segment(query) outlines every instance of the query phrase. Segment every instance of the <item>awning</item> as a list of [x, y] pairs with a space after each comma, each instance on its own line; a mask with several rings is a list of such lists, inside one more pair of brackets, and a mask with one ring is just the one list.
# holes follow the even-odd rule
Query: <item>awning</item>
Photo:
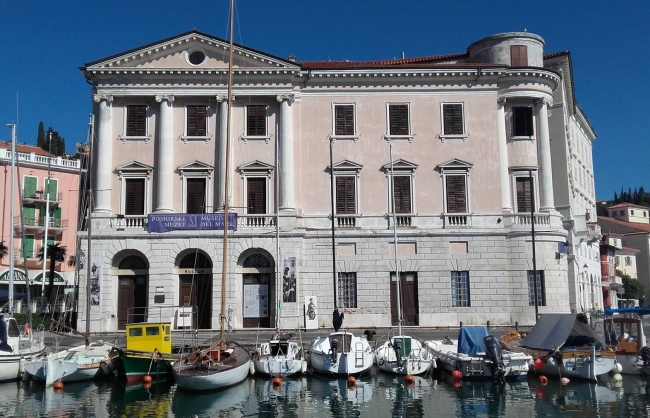
[[600, 337], [594, 332], [590, 326], [579, 321], [576, 314], [541, 314], [536, 324], [526, 337], [520, 341], [520, 345], [529, 348], [544, 350], [553, 350], [565, 346], [573, 346], [596, 345], [602, 344]]
[[[25, 272], [19, 269], [14, 268], [14, 283], [25, 283], [26, 281], [26, 277]], [[8, 268], [7, 270], [0, 274], [0, 282], [9, 282], [10, 274]]]
[[[54, 274], [54, 285], [66, 285], [65, 280], [60, 273], [55, 271]], [[42, 282], [43, 273], [41, 271], [34, 279], [34, 284], [41, 284]], [[45, 278], [46, 276], [45, 284], [48, 285], [49, 283], [50, 272], [46, 270]]]

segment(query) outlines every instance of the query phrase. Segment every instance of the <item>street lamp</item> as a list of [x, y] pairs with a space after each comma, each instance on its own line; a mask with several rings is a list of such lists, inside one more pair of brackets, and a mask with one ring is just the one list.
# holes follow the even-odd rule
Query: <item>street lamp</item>
[[583, 272], [583, 285], [582, 284], [583, 289], [583, 293], [585, 305], [585, 308], [588, 308], [588, 302], [587, 304], [589, 297], [587, 296], [591, 294], [591, 289], [587, 288], [587, 289], [586, 293], [584, 288], [585, 284], [584, 283], [588, 283], [588, 265], [585, 263], [582, 268]]

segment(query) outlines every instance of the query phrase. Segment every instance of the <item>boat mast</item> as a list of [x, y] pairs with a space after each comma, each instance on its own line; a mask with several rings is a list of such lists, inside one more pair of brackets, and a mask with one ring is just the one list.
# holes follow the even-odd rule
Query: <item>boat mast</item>
[[9, 254], [10, 261], [9, 268], [9, 292], [8, 296], [9, 300], [9, 310], [10, 314], [13, 314], [14, 308], [14, 292], [13, 288], [14, 282], [14, 216], [15, 210], [14, 206], [15, 180], [16, 143], [16, 124], [8, 124], [12, 131], [11, 148], [11, 167], [10, 210], [10, 223], [9, 221], [10, 232], [8, 236]]
[[224, 222], [223, 245], [222, 270], [221, 300], [220, 340], [224, 342], [225, 336], [226, 304], [226, 283], [228, 259], [228, 227], [229, 199], [230, 156], [231, 115], [232, 95], [233, 50], [233, 36], [234, 6], [234, 0], [230, 0], [230, 17], [229, 22], [230, 26], [229, 45], [228, 77], [227, 94], [227, 118], [226, 147], [225, 151], [226, 155], [224, 198]]
[[[50, 190], [51, 172], [51, 141], [52, 133], [50, 130], [48, 137], [48, 160], [47, 181], [44, 192], [46, 197], [46, 209], [44, 221], [44, 227], [43, 256], [43, 261], [41, 293], [41, 313], [43, 313], [45, 308], [45, 285], [47, 261], [48, 232], [49, 220]], [[50, 292], [54, 290], [51, 288]]]
[[330, 137], [330, 144], [329, 155], [330, 159], [331, 189], [331, 224], [332, 246], [332, 258], [333, 262], [332, 266], [333, 280], [334, 310], [338, 310], [337, 295], [336, 261], [336, 254], [335, 231], [335, 214], [334, 191], [335, 183], [333, 169], [333, 146], [334, 138]]
[[535, 204], [532, 171], [533, 170], [529, 169], [530, 194], [531, 210], [531, 237], [532, 251], [533, 273], [534, 300], [535, 314], [536, 322], [539, 316], [538, 311], [538, 291], [537, 282], [538, 284], [536, 261], [535, 228], [535, 219], [534, 214]]
[[[92, 259], [91, 250], [91, 240], [92, 218], [92, 187], [88, 186], [87, 229], [87, 253], [85, 263], [86, 261], [86, 279], [87, 283], [86, 290], [87, 291], [86, 298], [86, 338], [89, 338], [90, 334], [91, 289], [91, 263]], [[89, 171], [92, 176], [90, 169], [92, 165], [93, 153], [94, 126], [94, 116], [91, 116], [89, 134]], [[90, 185], [87, 181], [86, 185]]]
[[279, 238], [279, 174], [278, 170], [279, 164], [279, 142], [276, 137], [275, 144], [275, 209], [276, 215], [275, 219], [276, 225], [275, 231], [276, 249], [276, 281], [275, 279], [276, 287], [275, 296], [277, 300], [276, 327], [278, 333], [280, 330], [280, 317], [283, 306], [282, 303], [283, 287], [279, 283], [281, 276], [281, 264]]
[[396, 213], [394, 175], [393, 161], [392, 146], [392, 142], [389, 142], [390, 163], [391, 185], [391, 200], [393, 224], [394, 251], [396, 279], [398, 320], [398, 335], [402, 336], [402, 317], [401, 306], [400, 283], [401, 279], [400, 276], [398, 260], [398, 247], [396, 221]]

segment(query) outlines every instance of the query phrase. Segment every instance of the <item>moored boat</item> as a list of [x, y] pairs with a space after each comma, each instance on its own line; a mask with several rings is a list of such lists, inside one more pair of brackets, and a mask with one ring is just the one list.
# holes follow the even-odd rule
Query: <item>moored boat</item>
[[500, 342], [503, 348], [510, 351], [528, 354], [532, 356], [535, 364], [534, 368], [538, 373], [552, 376], [582, 379], [596, 381], [598, 376], [608, 373], [612, 370], [616, 361], [615, 352], [606, 348], [605, 344], [601, 339], [583, 319], [576, 314], [541, 314], [534, 328], [528, 333], [511, 332], [502, 336]]
[[353, 375], [358, 375], [370, 369], [374, 362], [374, 354], [366, 338], [356, 336], [350, 332], [342, 331], [336, 331], [326, 336], [316, 338], [311, 343], [307, 356], [310, 367], [317, 372], [343, 377]]
[[434, 361], [433, 357], [426, 348], [423, 347], [421, 342], [409, 336], [398, 335], [390, 338], [381, 346], [375, 350], [375, 359], [379, 368], [383, 371], [400, 375], [417, 375], [422, 374], [430, 370]]
[[292, 375], [306, 371], [306, 362], [303, 358], [302, 349], [298, 343], [290, 340], [292, 334], [277, 334], [268, 341], [260, 344], [260, 345], [253, 354], [252, 360], [254, 364], [256, 372], [261, 373], [265, 375], [282, 377]]
[[0, 382], [20, 379], [19, 378], [23, 375], [25, 362], [35, 359], [43, 353], [44, 349], [44, 344], [42, 332], [35, 336], [29, 327], [25, 327], [25, 332], [21, 333], [15, 318], [5, 315], [0, 315]]

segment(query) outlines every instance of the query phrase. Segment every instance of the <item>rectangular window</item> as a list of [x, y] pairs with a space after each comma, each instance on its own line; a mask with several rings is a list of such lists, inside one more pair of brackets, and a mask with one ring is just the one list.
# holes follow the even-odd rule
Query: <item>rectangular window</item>
[[408, 104], [390, 104], [389, 107], [389, 136], [410, 136], [409, 123], [409, 108]]
[[126, 136], [147, 136], [147, 105], [126, 105]]
[[452, 304], [453, 307], [471, 307], [470, 298], [469, 272], [467, 271], [451, 271], [451, 282]]
[[[28, 198], [32, 199], [37, 197], [37, 185], [38, 181], [36, 177], [25, 176], [23, 182], [23, 198]], [[39, 197], [44, 195], [40, 194], [39, 193]]]
[[459, 103], [455, 104], [443, 104], [443, 135], [464, 135], [464, 129], [463, 104]]
[[412, 213], [411, 194], [411, 176], [393, 176], [394, 188], [395, 213], [399, 213], [408, 214]]
[[625, 258], [625, 264], [626, 266], [630, 266], [632, 265], [631, 261], [631, 257], [627, 256]]
[[266, 178], [256, 177], [249, 177], [247, 180], [247, 214], [266, 214], [267, 210], [266, 193]]
[[355, 132], [354, 105], [335, 105], [335, 123], [334, 136], [354, 136]]
[[124, 216], [136, 216], [145, 214], [145, 179], [141, 178], [135, 178], [133, 179], [125, 179], [126, 190], [125, 191], [125, 199]]
[[534, 203], [533, 194], [533, 186], [531, 183], [532, 178], [528, 177], [516, 177], [517, 210], [517, 212], [522, 213], [527, 212], [531, 212]]
[[356, 214], [356, 203], [355, 176], [336, 176], [336, 214]]
[[266, 113], [267, 105], [247, 105], [246, 108], [247, 112], [246, 121], [246, 136], [267, 136], [267, 125], [266, 127], [267, 120]]
[[191, 214], [198, 214], [205, 213], [206, 201], [206, 178], [187, 178], [186, 183], [187, 187], [186, 196], [186, 213]]
[[634, 210], [630, 210], [630, 215], [633, 216], [634, 216]]
[[624, 216], [625, 215], [625, 211], [623, 210], [620, 211], [620, 216]]
[[338, 275], [338, 308], [357, 308], [357, 280], [356, 273], [352, 272], [340, 272]]
[[510, 45], [511, 62], [511, 66], [528, 66], [527, 51], [527, 46], [523, 45]]
[[207, 109], [205, 105], [187, 105], [186, 108], [186, 112], [187, 118], [186, 122], [187, 132], [187, 136], [194, 136], [203, 137], [207, 135]]
[[531, 137], [534, 135], [533, 116], [532, 107], [528, 106], [512, 106], [512, 135], [515, 137]]
[[447, 206], [447, 213], [467, 213], [466, 183], [466, 177], [463, 175], [445, 175]]
[[[537, 306], [546, 306], [545, 291], [544, 274], [544, 270], [537, 270]], [[528, 270], [527, 272], [528, 290], [529, 306], [535, 306], [534, 281], [534, 276], [532, 270]]]
[[647, 213], [645, 210], [643, 213], [643, 217], [647, 217]]

